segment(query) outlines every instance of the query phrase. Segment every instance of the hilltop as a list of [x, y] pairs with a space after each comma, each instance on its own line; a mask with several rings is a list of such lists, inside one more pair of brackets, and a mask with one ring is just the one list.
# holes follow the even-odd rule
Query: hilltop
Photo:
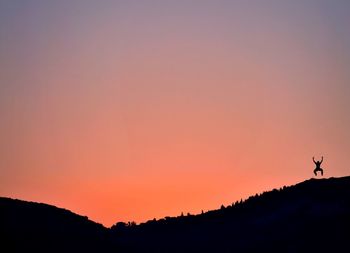
[[89, 220], [88, 217], [75, 214], [68, 210], [45, 204], [0, 197], [0, 252], [94, 252], [98, 252], [107, 248], [109, 231], [102, 225]]
[[281, 188], [253, 196], [242, 202], [237, 202], [230, 206], [195, 216], [168, 217], [157, 221], [153, 220], [137, 226], [123, 226], [119, 223], [112, 227], [115, 237], [125, 250], [132, 252], [307, 252], [350, 252], [348, 242], [348, 233], [350, 226], [350, 176], [341, 178], [319, 179], [311, 179], [293, 186]]
[[[0, 198], [0, 251], [5, 252], [17, 252], [25, 250], [67, 252], [79, 251], [90, 252], [309, 252], [350, 252], [348, 240], [348, 233], [350, 226], [350, 177], [323, 179], [311, 179], [295, 185], [274, 190], [255, 195], [244, 201], [237, 202], [229, 206], [197, 215], [190, 215], [153, 220], [138, 225], [119, 222], [109, 229], [88, 219], [66, 210], [47, 205], [4, 198]], [[1, 248], [11, 246], [14, 251], [5, 251]]]

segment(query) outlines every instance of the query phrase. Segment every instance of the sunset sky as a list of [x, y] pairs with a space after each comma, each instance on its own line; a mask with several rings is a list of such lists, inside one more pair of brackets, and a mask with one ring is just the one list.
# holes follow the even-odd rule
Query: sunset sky
[[317, 159], [324, 155], [325, 178], [350, 175], [350, 1], [302, 0], [278, 1], [161, 0], [153, 1], [89, 1], [37, 1], [1, 0], [0, 5], [0, 196], [47, 203], [68, 209], [108, 226], [120, 221], [142, 221], [189, 212], [193, 214], [227, 205], [253, 194], [302, 181], [313, 177], [312, 155]]

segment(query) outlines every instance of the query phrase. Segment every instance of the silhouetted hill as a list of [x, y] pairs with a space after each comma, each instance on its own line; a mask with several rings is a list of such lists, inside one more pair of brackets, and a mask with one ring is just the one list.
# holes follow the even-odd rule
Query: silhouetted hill
[[319, 179], [312, 179], [296, 185], [254, 196], [243, 202], [238, 202], [231, 206], [194, 216], [182, 216], [174, 218], [168, 217], [158, 221], [151, 221], [135, 226], [126, 226], [120, 222], [111, 228], [120, 247], [126, 252], [350, 252], [350, 186], [350, 176], [341, 178]]
[[108, 230], [100, 224], [91, 221], [86, 217], [75, 214], [67, 210], [44, 204], [4, 198], [0, 198], [0, 252], [96, 252], [105, 251], [107, 247], [110, 247], [109, 242]]
[[324, 179], [312, 179], [293, 186], [277, 189], [254, 196], [244, 201], [237, 202], [230, 206], [197, 215], [190, 215], [153, 220], [138, 225], [119, 222], [110, 229], [106, 228], [83, 217], [66, 210], [47, 205], [5, 198], [0, 198], [0, 252], [136, 252], [313, 252], [350, 252], [350, 245], [348, 241], [350, 228], [350, 177]]

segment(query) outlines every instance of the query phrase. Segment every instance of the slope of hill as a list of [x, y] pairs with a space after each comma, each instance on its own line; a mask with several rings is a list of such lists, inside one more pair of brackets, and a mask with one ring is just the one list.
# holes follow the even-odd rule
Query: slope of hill
[[348, 242], [350, 227], [350, 177], [324, 179], [311, 179], [296, 185], [275, 190], [251, 197], [243, 202], [238, 202], [230, 206], [198, 215], [167, 217], [158, 221], [152, 220], [139, 225], [127, 224], [120, 222], [108, 229], [81, 216], [75, 214], [67, 210], [48, 205], [5, 198], [0, 198], [0, 252], [179, 252], [350, 252], [350, 247]]
[[6, 198], [0, 198], [0, 252], [94, 252], [98, 252], [109, 247], [108, 240], [108, 230], [100, 224], [91, 221], [86, 217], [75, 214], [67, 210], [44, 204]]
[[195, 216], [186, 216], [174, 218], [169, 217], [158, 221], [151, 221], [135, 226], [124, 226], [120, 223], [112, 227], [112, 231], [121, 248], [128, 252], [350, 252], [348, 240], [350, 233], [350, 177], [342, 178], [312, 179], [290, 187], [284, 187], [279, 190], [275, 190], [251, 197], [247, 200], [228, 207]]

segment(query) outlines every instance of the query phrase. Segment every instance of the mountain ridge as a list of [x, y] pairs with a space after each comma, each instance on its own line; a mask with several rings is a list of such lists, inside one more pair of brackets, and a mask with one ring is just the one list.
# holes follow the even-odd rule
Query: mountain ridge
[[349, 247], [347, 240], [347, 232], [350, 227], [350, 176], [337, 178], [309, 179], [291, 186], [285, 186], [258, 194], [225, 207], [200, 214], [174, 217], [167, 217], [138, 224], [119, 222], [109, 228], [90, 220], [85, 216], [78, 215], [68, 210], [46, 204], [0, 197], [0, 247], [13, 249], [5, 252], [21, 252], [29, 249], [38, 251], [65, 252], [83, 251], [88, 252], [282, 252], [301, 252], [314, 251], [325, 252], [329, 251], [342, 252]]

